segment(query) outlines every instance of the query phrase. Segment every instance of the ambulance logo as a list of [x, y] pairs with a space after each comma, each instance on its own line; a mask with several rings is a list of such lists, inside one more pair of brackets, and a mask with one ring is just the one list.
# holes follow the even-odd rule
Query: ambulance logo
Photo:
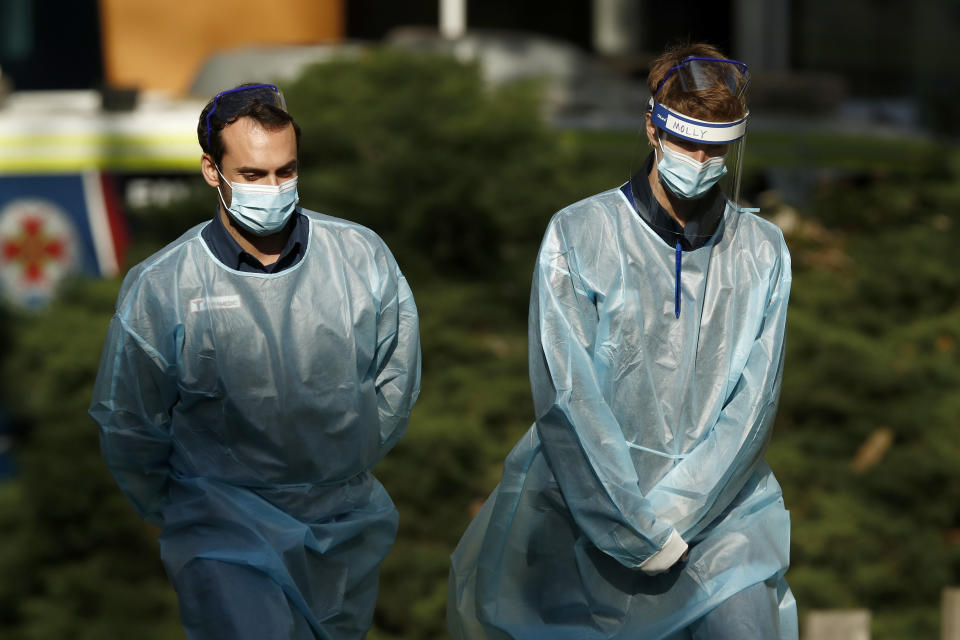
[[35, 307], [41, 306], [51, 298], [64, 277], [76, 269], [79, 250], [75, 228], [65, 212], [52, 202], [40, 199], [20, 199], [11, 202], [0, 211], [0, 289], [6, 298], [21, 305]]

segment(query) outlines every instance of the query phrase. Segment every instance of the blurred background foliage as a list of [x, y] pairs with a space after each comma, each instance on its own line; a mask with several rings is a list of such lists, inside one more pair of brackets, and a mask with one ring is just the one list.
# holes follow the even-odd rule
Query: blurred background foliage
[[[874, 610], [874, 637], [880, 640], [938, 637], [940, 588], [960, 582], [960, 271], [954, 267], [960, 220], [960, 156], [953, 148], [931, 141], [800, 133], [751, 132], [747, 149], [746, 195], [784, 229], [795, 262], [787, 361], [778, 421], [768, 459], [781, 482], [793, 522], [792, 587], [802, 608], [865, 607]], [[637, 143], [634, 133], [558, 131], [543, 121], [536, 84], [486, 89], [477, 68], [448, 59], [383, 51], [313, 67], [283, 89], [303, 130], [300, 188], [304, 206], [366, 224], [386, 238], [414, 289], [422, 320], [423, 384], [407, 436], [375, 470], [401, 510], [398, 544], [382, 567], [381, 594], [371, 639], [443, 639], [448, 557], [472, 515], [498, 480], [503, 458], [532, 419], [526, 368], [526, 311], [530, 274], [541, 234], [551, 214], [567, 204], [625, 181]], [[96, 428], [85, 412], [119, 281], [71, 281], [56, 304], [41, 313], [2, 311], [2, 400], [24, 435], [18, 446], [20, 475], [0, 486], [0, 636], [11, 640], [181, 638], [175, 599], [158, 562], [157, 532], [141, 522], [116, 488], [99, 457]], [[135, 242], [131, 265], [212, 214], [216, 201], [198, 176], [188, 197], [171, 207], [129, 211]], [[806, 197], [791, 201], [778, 186], [802, 183]]]

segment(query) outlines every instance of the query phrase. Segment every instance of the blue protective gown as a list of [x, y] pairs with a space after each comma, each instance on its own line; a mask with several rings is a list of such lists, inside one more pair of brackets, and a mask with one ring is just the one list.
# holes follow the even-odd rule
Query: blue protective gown
[[100, 426], [102, 453], [117, 482], [145, 519], [161, 527], [161, 557], [179, 596], [182, 621], [190, 638], [361, 638], [370, 625], [377, 591], [378, 566], [395, 540], [398, 512], [370, 470], [404, 433], [420, 384], [418, 317], [411, 291], [387, 247], [373, 232], [353, 223], [303, 210], [309, 221], [309, 240], [302, 260], [277, 274], [244, 273], [230, 269], [215, 259], [202, 239], [199, 226], [130, 271], [124, 281], [110, 326], [90, 410]]
[[[676, 317], [677, 254], [643, 221], [621, 190], [610, 190], [572, 205], [553, 216], [543, 240], [533, 278], [530, 317], [530, 374], [537, 421], [507, 457], [501, 481], [465, 533], [453, 555], [448, 602], [448, 627], [454, 639], [654, 640], [678, 634], [733, 595], [761, 583], [767, 589], [782, 640], [797, 638], [796, 605], [783, 577], [789, 558], [789, 520], [777, 481], [763, 459], [778, 400], [791, 273], [789, 255], [778, 227], [728, 203], [718, 228], [706, 245], [682, 254], [681, 315]], [[689, 557], [664, 574], [649, 576], [637, 567], [664, 547], [676, 531], [689, 546]]]

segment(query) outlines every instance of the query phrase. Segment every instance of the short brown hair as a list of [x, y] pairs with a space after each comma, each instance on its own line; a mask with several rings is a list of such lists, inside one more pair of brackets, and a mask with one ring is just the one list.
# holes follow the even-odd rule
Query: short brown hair
[[[207, 115], [213, 107], [216, 98], [211, 98], [200, 114], [197, 131], [198, 139], [203, 152], [211, 155], [215, 165], [219, 167], [226, 150], [222, 140], [222, 129], [242, 117], [249, 117], [268, 130], [284, 129], [287, 125], [292, 125], [294, 129], [298, 151], [300, 141], [301, 129], [289, 113], [271, 104], [266, 104], [252, 97], [243, 108], [234, 112], [228, 120], [223, 121], [215, 117], [210, 119], [210, 129], [208, 134], [207, 127]], [[261, 86], [256, 83], [244, 83], [233, 89]]]
[[[675, 72], [666, 81], [655, 96], [656, 101], [684, 115], [706, 121], [727, 122], [738, 120], [746, 115], [747, 110], [745, 96], [734, 97], [726, 87], [719, 83], [713, 87], [702, 91], [690, 92], [683, 90], [678, 76]], [[652, 97], [671, 68], [679, 64], [685, 59], [692, 56], [725, 59], [729, 59], [715, 46], [704, 43], [673, 45], [652, 62], [647, 81], [649, 90]]]

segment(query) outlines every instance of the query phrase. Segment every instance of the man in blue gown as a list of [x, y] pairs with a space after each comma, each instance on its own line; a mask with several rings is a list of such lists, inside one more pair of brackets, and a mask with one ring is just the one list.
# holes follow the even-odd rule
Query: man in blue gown
[[377, 235], [360, 225], [299, 208], [297, 187], [299, 131], [276, 86], [252, 84], [221, 92], [204, 108], [198, 124], [203, 179], [214, 189], [217, 210], [212, 220], [187, 231], [180, 238], [132, 269], [124, 280], [105, 345], [90, 411], [100, 427], [102, 452], [120, 487], [145, 519], [161, 528], [161, 558], [177, 592], [183, 624], [190, 639], [357, 639], [370, 627], [377, 592], [379, 564], [393, 544], [397, 527], [397, 511], [370, 469], [403, 435], [421, 383], [418, 317], [412, 294], [390, 251]]
[[777, 482], [764, 460], [780, 390], [786, 313], [791, 281], [790, 260], [780, 229], [737, 204], [737, 187], [747, 115], [744, 93], [749, 77], [744, 64], [729, 60], [709, 44], [671, 48], [653, 63], [648, 80], [651, 96], [644, 133], [652, 149], [643, 166], [627, 183], [569, 206], [552, 217], [541, 245], [533, 279], [530, 312], [530, 375], [537, 421], [507, 457], [500, 483], [469, 527], [452, 557], [447, 624], [454, 639], [529, 640], [796, 639], [796, 605], [784, 578], [789, 556], [789, 519]]

